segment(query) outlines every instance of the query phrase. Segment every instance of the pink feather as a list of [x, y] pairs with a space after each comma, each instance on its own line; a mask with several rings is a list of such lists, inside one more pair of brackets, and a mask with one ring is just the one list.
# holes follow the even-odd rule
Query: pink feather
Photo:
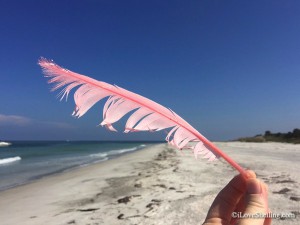
[[[226, 154], [219, 149], [182, 118], [174, 112], [151, 100], [122, 88], [104, 82], [98, 81], [86, 76], [70, 71], [59, 66], [52, 61], [42, 58], [37, 63], [42, 67], [45, 77], [49, 78], [48, 83], [54, 83], [53, 91], [62, 88], [59, 94], [61, 100], [65, 97], [67, 98], [70, 92], [73, 88], [77, 88], [74, 94], [74, 99], [76, 106], [72, 115], [78, 118], [82, 116], [96, 103], [105, 97], [109, 97], [104, 106], [103, 113], [103, 121], [99, 124], [112, 131], [116, 131], [112, 124], [116, 122], [129, 112], [134, 111], [127, 121], [124, 132], [147, 131], [158, 131], [163, 129], [172, 128], [167, 134], [166, 141], [171, 145], [179, 149], [192, 149], [196, 158], [199, 154], [211, 161], [221, 157], [225, 160], [241, 173], [245, 174], [244, 169], [240, 166]], [[188, 145], [192, 142], [198, 142], [194, 145]]]

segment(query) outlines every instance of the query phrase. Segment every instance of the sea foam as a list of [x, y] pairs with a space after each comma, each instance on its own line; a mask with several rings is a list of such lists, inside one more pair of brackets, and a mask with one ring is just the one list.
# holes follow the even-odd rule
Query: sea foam
[[10, 163], [21, 160], [21, 157], [17, 156], [16, 157], [12, 157], [8, 158], [0, 159], [0, 165]]

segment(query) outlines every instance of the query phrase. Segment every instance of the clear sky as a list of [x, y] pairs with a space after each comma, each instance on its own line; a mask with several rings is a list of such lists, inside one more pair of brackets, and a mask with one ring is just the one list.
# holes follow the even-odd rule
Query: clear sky
[[43, 76], [37, 62], [40, 56], [48, 58], [69, 69], [138, 93], [172, 109], [210, 140], [225, 140], [262, 133], [266, 130], [277, 132], [286, 132], [300, 126], [300, 1], [294, 0], [245, 1], [199, 0], [191, 1], [167, 0], [137, 1], [129, 0], [59, 0], [27, 1], [1, 0], [0, 8], [0, 139], [45, 140], [133, 140], [138, 139], [161, 140], [165, 137], [164, 133], [145, 133], [123, 134], [124, 120], [117, 124], [120, 132], [116, 133], [109, 132], [104, 128], [95, 126], [101, 122], [103, 101], [99, 103], [80, 119], [76, 119], [70, 116], [74, 106], [72, 97], [67, 103], [58, 101]]

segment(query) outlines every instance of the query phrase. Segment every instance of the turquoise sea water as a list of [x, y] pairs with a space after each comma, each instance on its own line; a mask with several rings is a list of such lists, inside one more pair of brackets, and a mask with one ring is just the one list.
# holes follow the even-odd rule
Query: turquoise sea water
[[0, 147], [0, 190], [3, 190], [29, 182], [51, 174], [65, 171], [73, 168], [87, 165], [98, 162], [105, 161], [124, 154], [142, 149], [147, 146], [154, 144], [153, 142], [110, 142], [88, 141], [76, 141], [72, 142], [62, 141], [13, 141], [11, 146]]

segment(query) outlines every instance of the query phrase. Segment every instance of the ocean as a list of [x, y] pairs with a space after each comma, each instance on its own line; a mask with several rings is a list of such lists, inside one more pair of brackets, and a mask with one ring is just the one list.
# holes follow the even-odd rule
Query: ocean
[[13, 141], [11, 145], [0, 147], [0, 190], [4, 190], [53, 174], [66, 171], [78, 167], [86, 166], [95, 163], [97, 163], [111, 159], [130, 152], [141, 150], [147, 146], [155, 144], [154, 142], [112, 142], [90, 141]]

